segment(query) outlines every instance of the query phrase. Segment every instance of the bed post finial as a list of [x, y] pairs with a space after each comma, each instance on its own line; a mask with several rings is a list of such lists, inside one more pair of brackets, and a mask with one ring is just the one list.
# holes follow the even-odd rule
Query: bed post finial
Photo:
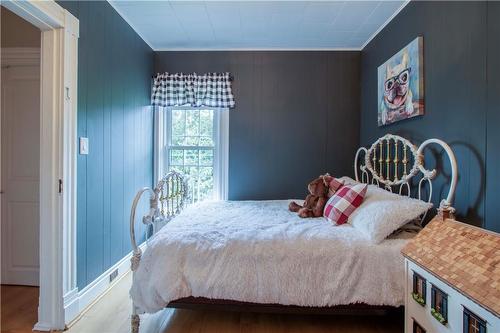
[[449, 219], [453, 219], [456, 217], [454, 216], [455, 210], [448, 201], [444, 200], [442, 200], [438, 209], [438, 214], [442, 219], [443, 220]]

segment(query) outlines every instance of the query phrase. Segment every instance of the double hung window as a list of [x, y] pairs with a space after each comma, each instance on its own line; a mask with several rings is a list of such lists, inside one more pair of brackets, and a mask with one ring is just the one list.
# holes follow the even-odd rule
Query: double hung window
[[189, 191], [189, 196], [192, 202], [207, 200], [226, 199], [227, 183], [227, 162], [228, 144], [227, 140], [228, 124], [228, 111], [219, 109], [182, 107], [173, 107], [164, 109], [163, 143], [161, 168], [167, 172], [173, 170], [181, 172], [188, 177]]

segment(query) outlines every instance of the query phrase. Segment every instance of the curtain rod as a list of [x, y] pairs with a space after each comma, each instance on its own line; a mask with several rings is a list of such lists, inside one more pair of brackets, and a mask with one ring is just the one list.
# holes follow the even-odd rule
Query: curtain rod
[[[230, 75], [229, 80], [231, 81], [235, 80], [234, 79], [233, 75]], [[151, 75], [153, 76], [150, 78], [154, 79], [159, 73], [155, 75]]]

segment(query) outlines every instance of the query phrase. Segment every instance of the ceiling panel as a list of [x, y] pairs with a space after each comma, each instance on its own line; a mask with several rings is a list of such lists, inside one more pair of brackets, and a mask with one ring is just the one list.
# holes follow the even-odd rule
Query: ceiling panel
[[231, 49], [359, 49], [396, 13], [408, 2], [407, 0], [391, 1], [211, 1], [149, 1], [111, 0], [111, 4], [151, 47], [156, 50], [174, 50], [178, 49], [195, 50]]

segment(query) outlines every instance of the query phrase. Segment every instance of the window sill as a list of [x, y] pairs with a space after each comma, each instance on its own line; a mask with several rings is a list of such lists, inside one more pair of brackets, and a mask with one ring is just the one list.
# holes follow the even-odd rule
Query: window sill
[[412, 293], [412, 298], [419, 304], [424, 307], [426, 303], [425, 302], [425, 301], [420, 295], [416, 293]]
[[434, 318], [443, 325], [445, 325], [446, 327], [447, 321], [444, 317], [443, 317], [441, 313], [437, 312], [434, 308], [431, 308], [431, 313]]

